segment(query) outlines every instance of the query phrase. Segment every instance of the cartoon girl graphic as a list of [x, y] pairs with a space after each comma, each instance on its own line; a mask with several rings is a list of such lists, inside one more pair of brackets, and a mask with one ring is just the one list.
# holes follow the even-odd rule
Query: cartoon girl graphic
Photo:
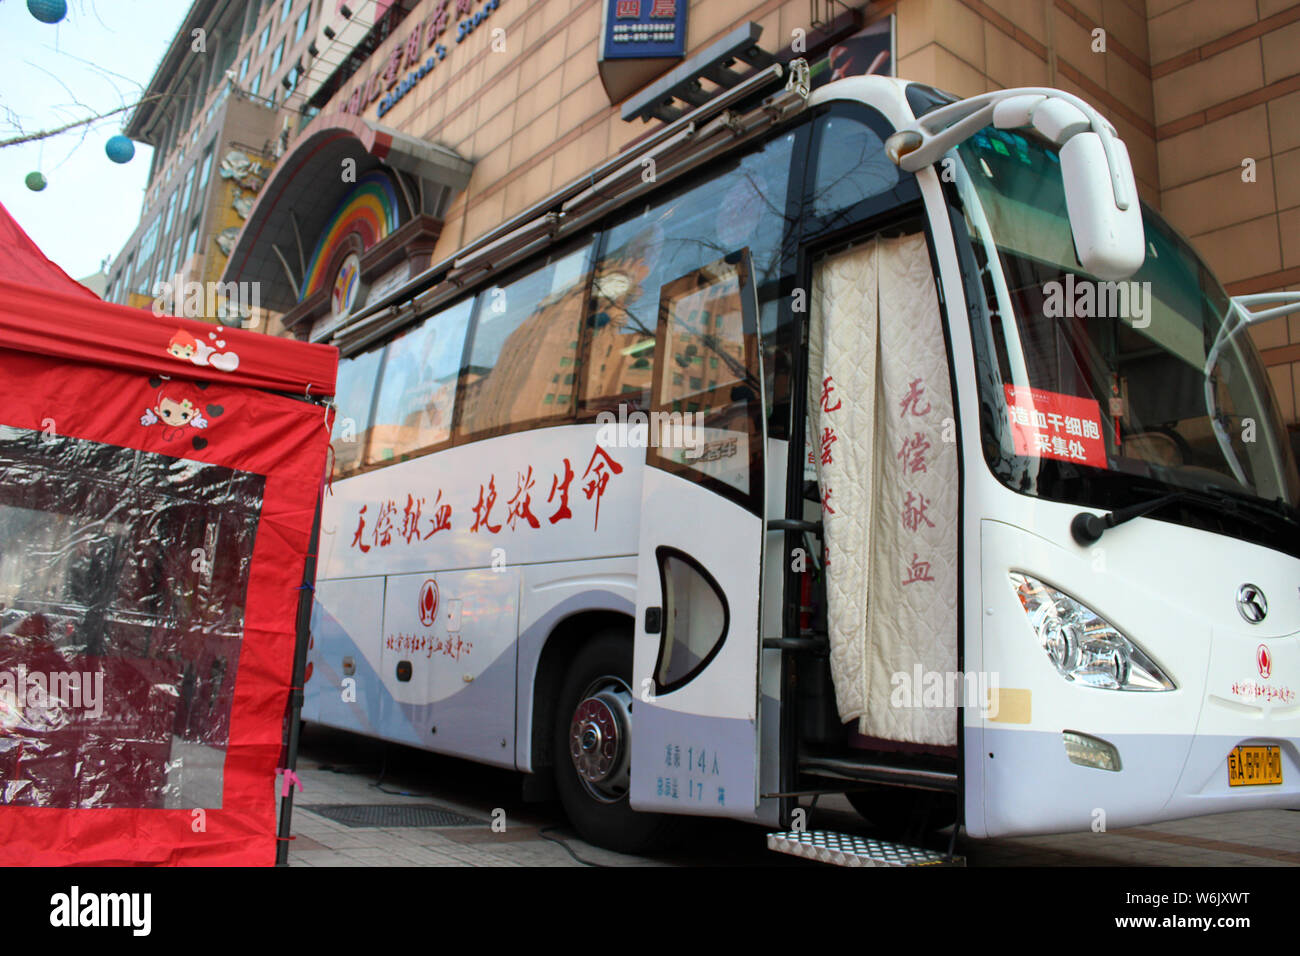
[[198, 347], [198, 343], [194, 336], [183, 330], [177, 330], [170, 340], [167, 350], [169, 354], [178, 359], [186, 361], [190, 360]]
[[201, 397], [198, 388], [182, 383], [165, 382], [158, 392], [154, 405], [146, 410], [139, 421], [145, 427], [160, 423], [163, 429], [162, 438], [169, 442], [185, 433], [185, 428], [206, 429], [209, 423], [201, 414]]
[[212, 367], [229, 373], [239, 367], [239, 356], [233, 351], [219, 351], [226, 346], [226, 341], [217, 337], [222, 331], [222, 327], [218, 326], [217, 331], [208, 333], [208, 338], [214, 341], [213, 346], [182, 329], [178, 329], [171, 338], [166, 350], [168, 354], [177, 359], [197, 366]]

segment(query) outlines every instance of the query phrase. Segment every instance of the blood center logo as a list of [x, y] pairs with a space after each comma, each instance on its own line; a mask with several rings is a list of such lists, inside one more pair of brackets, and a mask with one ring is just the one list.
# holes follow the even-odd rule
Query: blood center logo
[[439, 600], [439, 592], [436, 581], [429, 579], [424, 582], [419, 597], [418, 610], [421, 623], [427, 627], [432, 627], [436, 619]]

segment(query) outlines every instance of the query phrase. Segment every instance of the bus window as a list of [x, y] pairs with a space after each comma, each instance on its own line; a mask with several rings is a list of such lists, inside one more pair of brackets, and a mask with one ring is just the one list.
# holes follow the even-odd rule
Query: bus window
[[657, 692], [663, 694], [681, 687], [697, 674], [715, 656], [728, 632], [729, 612], [725, 597], [716, 581], [690, 556], [671, 548], [661, 546], [656, 551], [663, 586], [664, 624], [654, 675]]
[[[775, 302], [781, 295], [782, 268], [794, 260], [784, 253], [793, 234], [786, 204], [796, 132], [786, 132], [719, 168], [712, 168], [704, 180], [671, 195], [615, 225], [607, 232], [593, 282], [583, 376], [582, 415], [589, 416], [626, 405], [629, 411], [648, 409], [653, 369], [654, 335], [660, 305], [659, 292], [666, 284], [726, 256], [747, 250], [761, 303]], [[775, 340], [776, 314], [772, 309], [771, 320]]]
[[402, 460], [450, 440], [458, 371], [463, 353], [467, 326], [473, 309], [473, 298], [468, 298], [409, 328], [389, 343], [375, 405], [373, 431], [366, 457], [366, 464], [375, 465]]
[[334, 460], [333, 479], [345, 478], [360, 470], [370, 427], [375, 384], [384, 349], [380, 348], [361, 355], [341, 360], [338, 369], [336, 391], [337, 410], [331, 434], [331, 445]]
[[756, 511], [762, 499], [763, 484], [758, 371], [757, 317], [754, 310], [754, 292], [747, 257], [740, 252], [705, 265], [665, 285], [661, 291], [657, 351], [660, 367], [656, 372], [648, 462], [706, 485]]
[[578, 343], [589, 279], [591, 243], [577, 250], [554, 258], [549, 263], [503, 287], [491, 287], [481, 290], [469, 356], [462, 374], [461, 410], [457, 426], [457, 441], [488, 436], [571, 416], [575, 405]]
[[885, 155], [883, 136], [861, 119], [838, 112], [832, 112], [818, 119], [816, 164], [810, 207], [811, 216], [824, 227], [844, 224], [858, 218], [858, 203], [893, 191], [899, 183], [900, 171]]

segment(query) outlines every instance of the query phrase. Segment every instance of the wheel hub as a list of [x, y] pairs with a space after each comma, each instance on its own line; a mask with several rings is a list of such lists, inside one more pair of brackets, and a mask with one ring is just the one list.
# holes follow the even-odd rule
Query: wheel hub
[[627, 755], [630, 695], [623, 686], [592, 687], [575, 708], [569, 729], [570, 755], [577, 774], [592, 795], [604, 801], [618, 800], [627, 791], [628, 769]]

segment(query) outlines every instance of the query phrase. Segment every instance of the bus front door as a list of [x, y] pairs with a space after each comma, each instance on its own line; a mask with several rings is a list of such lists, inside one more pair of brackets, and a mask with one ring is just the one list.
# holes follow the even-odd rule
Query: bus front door
[[742, 249], [665, 285], [661, 290], [640, 524], [632, 718], [631, 805], [640, 810], [746, 818], [755, 816], [757, 804], [758, 728], [759, 600], [765, 505], [765, 414], [755, 292], [747, 250]]

